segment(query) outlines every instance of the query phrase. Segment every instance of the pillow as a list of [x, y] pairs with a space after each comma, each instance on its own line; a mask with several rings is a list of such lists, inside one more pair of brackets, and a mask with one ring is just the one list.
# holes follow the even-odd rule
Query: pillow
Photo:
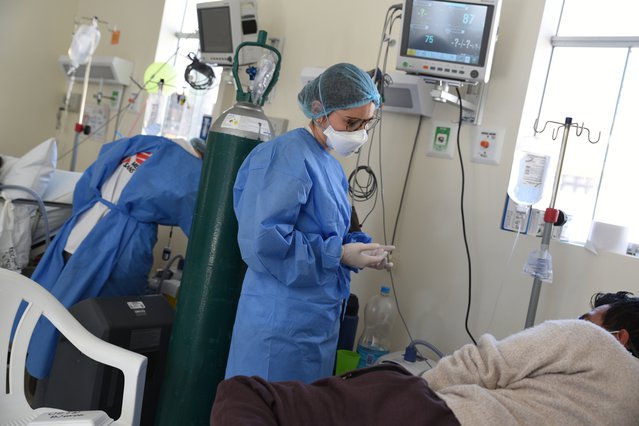
[[20, 158], [4, 155], [1, 156], [2, 160], [2, 164], [0, 168], [0, 183], [4, 182], [4, 180], [8, 174], [9, 171], [13, 166], [19, 159]]
[[[2, 185], [17, 185], [29, 188], [42, 197], [46, 189], [57, 162], [57, 146], [54, 138], [50, 138], [37, 146], [21, 157], [6, 170], [4, 166], [2, 173], [5, 177], [2, 181]], [[3, 194], [5, 198], [10, 199], [23, 198], [34, 199], [28, 192], [17, 190], [4, 190]]]
[[72, 203], [75, 186], [82, 175], [82, 172], [74, 172], [56, 169], [53, 172], [46, 190], [42, 196], [43, 200], [70, 204]]

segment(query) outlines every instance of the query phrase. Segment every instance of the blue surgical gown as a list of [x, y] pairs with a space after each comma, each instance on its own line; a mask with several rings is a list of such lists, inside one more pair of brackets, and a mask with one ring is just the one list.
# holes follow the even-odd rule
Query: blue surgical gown
[[[81, 176], [74, 191], [72, 216], [67, 220], [35, 269], [32, 279], [51, 292], [64, 306], [69, 307], [82, 300], [98, 296], [118, 296], [139, 295], [145, 292], [153, 259], [152, 251], [157, 239], [157, 225], [178, 225], [188, 237], [197, 196], [202, 161], [169, 139], [155, 136], [137, 136], [119, 140], [103, 146], [97, 159]], [[40, 318], [30, 342], [26, 368], [33, 377], [42, 378], [48, 376], [57, 343], [58, 333], [48, 320]], [[150, 152], [152, 156], [139, 166], [122, 192], [116, 206], [101, 198], [100, 188], [125, 158], [140, 152]], [[111, 208], [89, 233], [65, 265], [62, 254], [69, 234], [80, 215], [99, 201]]]
[[298, 380], [309, 382], [332, 374], [339, 331], [341, 308], [350, 291], [350, 269], [340, 263], [342, 245], [351, 242], [370, 242], [370, 237], [362, 232], [349, 233], [351, 209], [347, 194], [348, 183], [340, 163], [327, 152], [306, 129], [297, 129], [257, 146], [244, 161], [238, 173], [234, 188], [234, 207], [239, 226], [238, 241], [243, 259], [248, 266], [239, 301], [226, 372], [226, 378], [238, 375], [257, 375], [271, 381]]

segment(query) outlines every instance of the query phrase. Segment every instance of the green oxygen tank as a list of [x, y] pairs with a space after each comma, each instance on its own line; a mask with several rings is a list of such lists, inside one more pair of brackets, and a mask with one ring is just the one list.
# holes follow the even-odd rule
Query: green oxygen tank
[[[184, 267], [155, 424], [161, 426], [190, 425], [208, 425], [217, 385], [224, 377], [236, 311], [246, 267], [242, 260], [237, 241], [238, 226], [233, 209], [233, 186], [238, 169], [250, 151], [261, 142], [271, 139], [274, 128], [260, 107], [277, 80], [281, 57], [277, 50], [265, 44], [267, 34], [261, 30], [257, 42], [242, 43], [236, 51], [233, 72], [238, 90], [236, 97], [238, 103], [220, 115], [211, 127], [208, 135], [196, 207], [187, 248]], [[265, 94], [255, 103], [242, 91], [237, 72], [238, 51], [249, 44], [274, 51], [278, 62]]]

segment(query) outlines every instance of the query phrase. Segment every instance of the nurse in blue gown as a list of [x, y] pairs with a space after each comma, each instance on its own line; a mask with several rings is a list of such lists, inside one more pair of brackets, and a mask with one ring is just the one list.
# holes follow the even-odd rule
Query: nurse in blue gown
[[362, 232], [349, 232], [351, 209], [347, 194], [348, 186], [344, 171], [333, 153], [343, 156], [351, 155], [368, 140], [368, 132], [377, 122], [376, 110], [380, 105], [380, 95], [369, 75], [351, 64], [340, 63], [330, 67], [302, 89], [298, 96], [299, 107], [310, 120], [308, 127], [296, 129], [258, 146], [247, 157], [239, 170], [234, 187], [234, 208], [239, 225], [238, 240], [243, 260], [248, 265], [238, 306], [226, 372], [226, 378], [237, 375], [257, 375], [271, 381], [298, 380], [309, 382], [332, 374], [336, 351], [342, 306], [350, 291], [350, 273], [366, 267], [384, 269], [393, 266], [386, 260], [389, 248], [371, 242], [371, 237]]
[[[48, 290], [67, 308], [84, 299], [100, 296], [127, 296], [144, 294], [153, 260], [153, 248], [157, 240], [157, 225], [176, 225], [189, 235], [198, 190], [202, 161], [197, 154], [164, 137], [142, 135], [116, 141], [103, 146], [97, 159], [82, 175], [74, 191], [72, 216], [67, 220], [37, 266], [31, 278]], [[30, 374], [39, 379], [48, 376], [59, 334], [47, 319], [41, 318], [34, 331], [29, 348], [27, 367]], [[92, 228], [70, 257], [64, 255], [69, 235], [82, 215], [98, 203], [108, 206], [107, 212]], [[131, 175], [115, 204], [105, 200], [101, 191], [114, 172], [127, 166]]]

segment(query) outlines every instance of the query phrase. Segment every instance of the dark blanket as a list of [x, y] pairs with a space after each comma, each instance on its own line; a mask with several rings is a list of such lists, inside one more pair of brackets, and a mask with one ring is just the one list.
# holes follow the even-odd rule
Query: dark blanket
[[387, 364], [358, 370], [319, 380], [309, 385], [298, 381], [268, 382], [258, 377], [238, 376], [221, 382], [218, 387], [210, 418], [212, 426], [271, 425], [293, 426], [308, 425], [418, 425], [459, 426], [457, 419], [446, 405], [428, 386], [424, 379], [412, 375], [401, 366]]

